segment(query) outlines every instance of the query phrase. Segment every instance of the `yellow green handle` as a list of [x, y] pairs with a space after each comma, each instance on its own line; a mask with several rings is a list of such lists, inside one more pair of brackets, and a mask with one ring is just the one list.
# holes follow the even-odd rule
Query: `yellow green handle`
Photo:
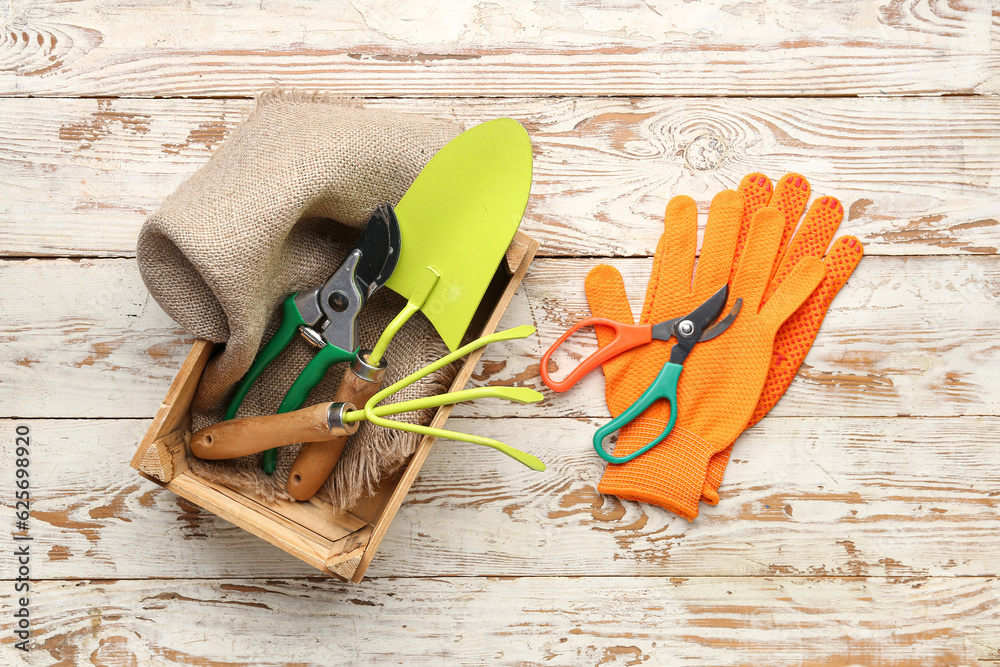
[[[390, 404], [382, 405], [374, 408], [374, 413], [381, 417], [412, 411], [432, 408], [485, 398], [499, 398], [523, 404], [536, 403], [544, 400], [544, 395], [532, 389], [523, 387], [480, 387], [442, 394]], [[348, 424], [366, 420], [365, 410], [357, 409], [346, 413], [343, 421]]]
[[372, 423], [385, 427], [445, 439], [449, 439], [476, 444], [496, 449], [536, 471], [545, 471], [545, 465], [538, 458], [493, 439], [419, 425], [403, 423], [379, 417], [374, 411], [375, 406], [382, 400], [431, 373], [476, 350], [493, 342], [527, 337], [535, 332], [535, 327], [528, 325], [524, 325], [508, 330], [497, 332], [480, 338], [464, 346], [375, 394], [366, 404], [364, 410], [365, 417]]
[[391, 321], [380, 336], [369, 357], [369, 363], [378, 366], [390, 343], [401, 327], [417, 312], [423, 307], [430, 293], [434, 288], [440, 278], [438, 271], [431, 266], [426, 266], [402, 311]]

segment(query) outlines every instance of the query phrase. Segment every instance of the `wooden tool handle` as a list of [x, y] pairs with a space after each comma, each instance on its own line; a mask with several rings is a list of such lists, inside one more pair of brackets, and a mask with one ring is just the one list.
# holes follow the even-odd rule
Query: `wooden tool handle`
[[[324, 441], [310, 441], [301, 449], [292, 466], [286, 484], [286, 489], [293, 498], [304, 501], [312, 497], [324, 483], [333, 470], [340, 457], [349, 436], [330, 439], [328, 434]], [[334, 398], [334, 402], [349, 402], [361, 407], [380, 390], [386, 365], [383, 359], [379, 368], [368, 365], [363, 354], [359, 354], [349, 369], [345, 372]]]
[[295, 411], [281, 414], [259, 416], [223, 421], [192, 433], [190, 445], [192, 454], [201, 459], [228, 459], [254, 454], [274, 447], [303, 442], [313, 442], [330, 438], [327, 416], [330, 403], [321, 403]]

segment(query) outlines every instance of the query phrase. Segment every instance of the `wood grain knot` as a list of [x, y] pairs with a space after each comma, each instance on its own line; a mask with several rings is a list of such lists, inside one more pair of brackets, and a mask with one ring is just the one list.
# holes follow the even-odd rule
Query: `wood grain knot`
[[684, 157], [687, 165], [696, 171], [711, 171], [717, 169], [730, 150], [727, 144], [719, 135], [705, 134], [697, 137], [685, 148]]

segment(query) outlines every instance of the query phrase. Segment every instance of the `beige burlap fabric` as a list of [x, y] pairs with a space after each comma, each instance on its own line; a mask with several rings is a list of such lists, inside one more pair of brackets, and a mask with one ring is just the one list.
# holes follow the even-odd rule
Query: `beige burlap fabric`
[[[193, 428], [198, 429], [221, 419], [233, 388], [278, 324], [282, 301], [288, 294], [322, 283], [338, 266], [377, 204], [397, 203], [429, 158], [461, 130], [452, 124], [330, 101], [321, 96], [275, 91], [261, 96], [248, 119], [236, 128], [205, 165], [177, 189], [145, 223], [138, 238], [137, 259], [144, 282], [162, 309], [193, 334], [225, 345], [206, 367], [192, 407]], [[350, 441], [332, 477], [320, 493], [340, 506], [349, 505], [383, 476], [397, 469], [414, 449], [420, 437], [364, 424]], [[266, 498], [284, 497], [284, 483], [298, 447], [284, 447], [279, 456], [277, 473], [269, 477], [259, 471], [259, 455], [221, 462], [195, 461], [195, 471], [208, 479], [255, 491]], [[298, 339], [263, 373], [246, 398], [238, 416], [274, 413], [285, 392], [315, 351]], [[448, 352], [427, 320], [418, 314], [402, 329], [388, 351], [387, 385]], [[371, 347], [384, 327], [406, 302], [385, 288], [374, 295], [361, 315], [362, 346]], [[446, 371], [431, 376], [390, 400], [397, 401], [446, 391], [452, 375]], [[335, 367], [312, 393], [306, 405], [332, 399], [344, 367]], [[431, 413], [400, 415], [406, 421], [429, 423]]]

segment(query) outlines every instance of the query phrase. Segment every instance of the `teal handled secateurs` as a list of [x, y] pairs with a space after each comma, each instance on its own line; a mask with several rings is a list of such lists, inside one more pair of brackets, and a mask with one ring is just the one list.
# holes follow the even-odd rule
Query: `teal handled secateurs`
[[[672, 337], [677, 341], [671, 350], [669, 361], [661, 369], [654, 381], [630, 407], [595, 432], [593, 442], [596, 451], [606, 461], [619, 464], [631, 461], [663, 441], [672, 430], [678, 414], [677, 388], [685, 360], [697, 343], [710, 340], [723, 332], [735, 321], [742, 305], [742, 299], [737, 299], [728, 316], [713, 325], [725, 308], [729, 291], [728, 286], [724, 286], [689, 314], [655, 324], [630, 325], [603, 318], [592, 317], [579, 322], [561, 336], [543, 356], [540, 365], [541, 376], [548, 387], [557, 392], [567, 391], [588, 373], [619, 354], [654, 340], [669, 341]], [[626, 456], [614, 456], [604, 448], [604, 439], [638, 417], [659, 399], [669, 400], [671, 407], [670, 417], [666, 427], [656, 439]], [[549, 375], [548, 366], [551, 356], [573, 333], [586, 326], [605, 326], [615, 331], [615, 339], [584, 359], [565, 379], [558, 381]]]
[[[226, 420], [233, 418], [250, 388], [263, 371], [298, 334], [319, 350], [288, 390], [277, 411], [282, 414], [301, 408], [312, 390], [334, 364], [352, 361], [360, 350], [358, 315], [370, 296], [383, 285], [394, 270], [400, 254], [401, 234], [394, 212], [390, 206], [381, 206], [374, 213], [351, 250], [336, 271], [320, 285], [285, 298], [280, 327], [260, 352], [238, 386], [225, 415]], [[269, 474], [274, 473], [277, 457], [274, 449], [265, 452], [263, 464], [264, 471]]]

